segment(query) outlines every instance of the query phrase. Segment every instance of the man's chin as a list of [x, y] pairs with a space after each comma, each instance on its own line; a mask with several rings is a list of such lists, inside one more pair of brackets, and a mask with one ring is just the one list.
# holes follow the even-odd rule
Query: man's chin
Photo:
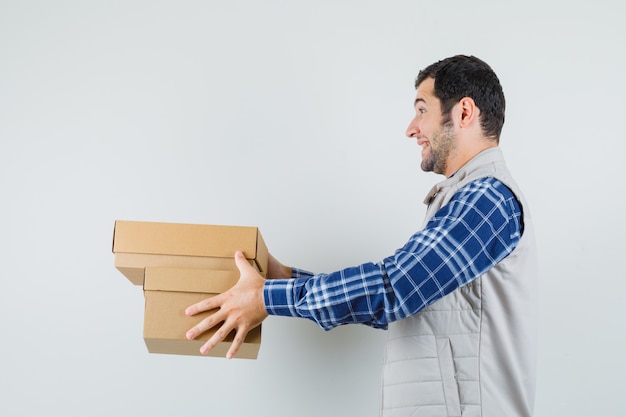
[[434, 169], [434, 165], [432, 162], [432, 161], [427, 160], [423, 160], [421, 164], [421, 167], [422, 171], [427, 172], [432, 172]]

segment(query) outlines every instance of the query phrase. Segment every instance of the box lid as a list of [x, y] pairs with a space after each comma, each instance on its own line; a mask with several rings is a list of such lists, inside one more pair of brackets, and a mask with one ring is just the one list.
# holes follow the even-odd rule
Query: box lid
[[249, 226], [204, 225], [116, 220], [115, 225], [112, 252], [117, 253], [127, 253], [188, 256], [223, 257], [232, 258], [236, 250], [241, 250], [248, 259], [256, 259], [259, 252], [258, 245], [263, 245], [258, 228]]
[[236, 284], [239, 279], [239, 271], [233, 271], [216, 270], [206, 269], [184, 268], [150, 267], [145, 268], [144, 287], [144, 291], [168, 291], [202, 293], [222, 293], [226, 291]]

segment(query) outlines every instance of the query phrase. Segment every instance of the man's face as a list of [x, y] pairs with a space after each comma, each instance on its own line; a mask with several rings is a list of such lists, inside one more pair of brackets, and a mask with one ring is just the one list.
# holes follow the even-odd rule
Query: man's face
[[456, 134], [451, 120], [443, 120], [440, 101], [434, 94], [434, 79], [428, 78], [421, 83], [418, 87], [414, 104], [416, 113], [409, 125], [406, 133], [408, 137], [417, 139], [417, 143], [422, 147], [422, 160], [421, 167], [423, 171], [436, 173], [445, 175], [449, 157], [456, 148]]

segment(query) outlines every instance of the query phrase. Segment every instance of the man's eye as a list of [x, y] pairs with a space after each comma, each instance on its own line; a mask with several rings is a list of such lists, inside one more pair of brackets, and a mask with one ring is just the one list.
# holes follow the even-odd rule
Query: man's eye
[[426, 109], [424, 108], [419, 108], [418, 111], [420, 114], [424, 114], [426, 111]]

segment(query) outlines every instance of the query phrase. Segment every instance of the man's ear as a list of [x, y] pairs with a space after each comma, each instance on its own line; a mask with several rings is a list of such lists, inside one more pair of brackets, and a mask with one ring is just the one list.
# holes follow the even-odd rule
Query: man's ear
[[480, 114], [480, 109], [476, 105], [473, 99], [469, 97], [465, 97], [460, 100], [459, 104], [460, 108], [460, 120], [459, 118], [460, 127], [469, 127], [472, 123], [477, 122]]

